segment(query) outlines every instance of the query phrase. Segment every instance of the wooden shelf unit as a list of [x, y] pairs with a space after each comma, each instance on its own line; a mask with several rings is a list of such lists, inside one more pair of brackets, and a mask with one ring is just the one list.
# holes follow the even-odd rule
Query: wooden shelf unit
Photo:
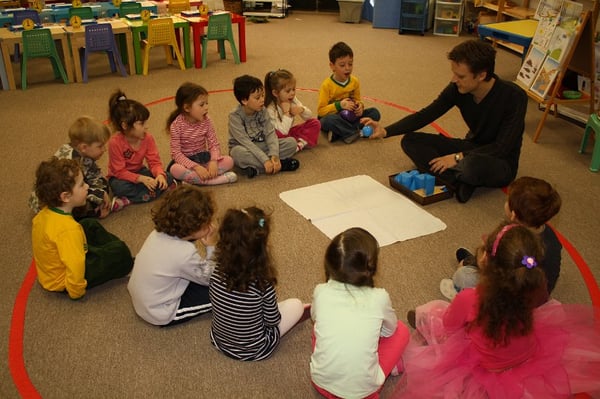
[[523, 0], [523, 4], [520, 6], [508, 6], [506, 0], [497, 0], [496, 2], [483, 1], [482, 7], [488, 10], [496, 12], [496, 22], [500, 22], [504, 21], [506, 16], [516, 19], [525, 19], [532, 18], [535, 14], [536, 10], [529, 7], [529, 0]]

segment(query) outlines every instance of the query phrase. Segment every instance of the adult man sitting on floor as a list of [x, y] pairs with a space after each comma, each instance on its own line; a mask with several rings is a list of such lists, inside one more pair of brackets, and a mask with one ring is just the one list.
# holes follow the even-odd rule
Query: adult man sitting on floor
[[[375, 131], [370, 138], [390, 137], [404, 134], [401, 144], [404, 151], [420, 171], [435, 174], [455, 191], [457, 200], [463, 204], [470, 199], [476, 187], [503, 187], [516, 178], [524, 128], [524, 120], [527, 107], [527, 94], [514, 83], [502, 80], [494, 72], [496, 51], [489, 43], [478, 40], [468, 40], [454, 47], [448, 54], [453, 75], [451, 82], [430, 105], [384, 128], [374, 121], [364, 118], [361, 123], [373, 126]], [[469, 130], [464, 139], [452, 138], [441, 135], [416, 132], [442, 116], [454, 106], [458, 107]]]

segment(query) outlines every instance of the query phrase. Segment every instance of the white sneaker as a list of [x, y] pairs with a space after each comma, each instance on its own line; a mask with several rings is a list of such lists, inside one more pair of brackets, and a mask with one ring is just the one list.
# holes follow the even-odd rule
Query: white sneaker
[[444, 297], [445, 297], [451, 301], [453, 300], [457, 293], [454, 283], [452, 279], [442, 279], [440, 283], [440, 290]]
[[238, 177], [236, 173], [232, 171], [228, 171], [223, 174], [223, 176], [225, 176], [230, 184], [233, 183], [235, 183], [238, 179]]

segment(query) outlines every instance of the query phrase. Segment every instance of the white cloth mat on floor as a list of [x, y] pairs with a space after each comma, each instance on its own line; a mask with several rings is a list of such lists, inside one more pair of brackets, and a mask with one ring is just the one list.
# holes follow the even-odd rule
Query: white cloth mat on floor
[[378, 240], [380, 247], [443, 230], [447, 227], [441, 220], [432, 215], [403, 195], [383, 185], [366, 175], [354, 176], [284, 192], [280, 193], [280, 198], [304, 217], [309, 220], [327, 236], [331, 239], [340, 232], [352, 227], [362, 227], [371, 233]]

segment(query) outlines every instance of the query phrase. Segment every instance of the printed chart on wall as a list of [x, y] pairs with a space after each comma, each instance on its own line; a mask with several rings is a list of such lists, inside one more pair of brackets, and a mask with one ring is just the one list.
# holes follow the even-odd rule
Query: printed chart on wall
[[557, 75], [560, 71], [573, 40], [582, 23], [583, 4], [568, 0], [541, 0], [538, 5], [535, 16], [538, 21], [538, 26], [532, 41], [532, 45], [517, 76], [517, 81], [542, 98], [547, 97]]

